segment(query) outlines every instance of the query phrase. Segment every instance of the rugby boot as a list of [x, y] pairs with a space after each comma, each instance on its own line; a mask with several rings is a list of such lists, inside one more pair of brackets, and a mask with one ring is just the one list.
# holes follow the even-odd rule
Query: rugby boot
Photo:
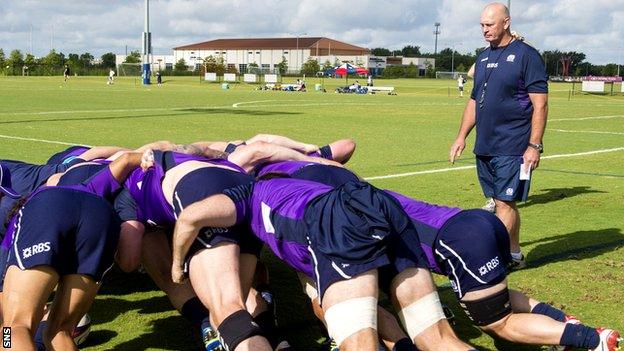
[[202, 329], [202, 335], [205, 348], [206, 351], [222, 351], [224, 350], [219, 339], [218, 334], [210, 327]]

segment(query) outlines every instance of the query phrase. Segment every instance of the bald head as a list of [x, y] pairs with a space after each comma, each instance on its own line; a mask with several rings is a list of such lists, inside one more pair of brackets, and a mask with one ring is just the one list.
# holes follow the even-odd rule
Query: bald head
[[491, 3], [486, 6], [482, 12], [480, 21], [482, 32], [486, 41], [489, 42], [491, 46], [496, 47], [501, 45], [507, 45], [511, 39], [510, 28], [510, 24], [511, 24], [509, 11], [507, 7], [500, 3]]

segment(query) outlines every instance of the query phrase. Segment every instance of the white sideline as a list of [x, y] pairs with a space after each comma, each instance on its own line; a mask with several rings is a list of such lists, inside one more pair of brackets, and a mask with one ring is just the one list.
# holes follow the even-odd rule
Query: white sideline
[[[438, 173], [453, 171], [463, 170], [475, 168], [477, 166], [471, 165], [472, 166], [451, 167], [439, 169], [428, 170], [395, 174], [381, 176], [367, 177], [363, 178], [366, 180], [373, 180], [395, 178], [411, 176], [416, 175]], [[542, 157], [541, 160], [548, 159], [582, 156], [620, 151], [624, 151], [624, 147], [617, 147], [619, 148], [605, 149], [597, 150], [577, 153], [565, 154], [551, 155]]]
[[70, 143], [58, 141], [41, 139], [33, 138], [19, 137], [15, 136], [3, 135], [0, 134], [0, 138], [19, 140], [29, 141], [33, 141], [45, 143], [56, 144], [71, 146], [79, 146], [92, 147], [89, 145], [77, 143]]
[[595, 116], [591, 117], [571, 118], [570, 118], [549, 119], [548, 122], [559, 121], [578, 121], [587, 120], [602, 119], [623, 118], [624, 116], [624, 115], [607, 115], [605, 116]]
[[550, 131], [560, 132], [569, 133], [581, 133], [600, 134], [619, 135], [624, 135], [624, 132], [613, 132], [597, 131], [593, 131], [573, 130], [553, 129], [547, 129]]

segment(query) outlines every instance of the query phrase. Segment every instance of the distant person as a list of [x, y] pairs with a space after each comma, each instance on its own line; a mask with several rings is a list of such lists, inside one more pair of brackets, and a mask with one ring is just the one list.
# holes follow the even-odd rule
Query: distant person
[[157, 82], [157, 86], [161, 86], [162, 84], [162, 77], [160, 72], [157, 72], [156, 74]]
[[463, 75], [459, 75], [457, 79], [457, 84], [460, 96], [461, 97], [463, 97], [464, 85], [464, 84], [466, 81]]
[[373, 86], [373, 82], [372, 75], [368, 75], [367, 82], [367, 86], [371, 87]]
[[109, 72], [108, 79], [108, 80], [107, 84], [110, 85], [114, 84], [115, 71], [111, 68]]
[[538, 167], [543, 146], [542, 141], [547, 119], [548, 79], [543, 61], [538, 51], [524, 42], [513, 37], [510, 30], [510, 16], [507, 7], [499, 3], [491, 3], [485, 7], [481, 15], [481, 25], [483, 36], [490, 46], [477, 57], [472, 93], [464, 111], [459, 132], [456, 139], [451, 147], [449, 156], [451, 163], [460, 156], [466, 145], [465, 139], [475, 126], [477, 130], [474, 152], [476, 156], [477, 170], [478, 177], [485, 196], [494, 198], [496, 214], [505, 225], [510, 235], [510, 249], [512, 257], [512, 267], [521, 268], [526, 265], [525, 258], [521, 252], [519, 240], [520, 217], [516, 202], [526, 200], [530, 184], [530, 171]]
[[64, 71], [63, 76], [64, 74], [64, 82], [67, 82], [69, 78], [70, 74], [70, 69], [68, 65], [65, 65]]

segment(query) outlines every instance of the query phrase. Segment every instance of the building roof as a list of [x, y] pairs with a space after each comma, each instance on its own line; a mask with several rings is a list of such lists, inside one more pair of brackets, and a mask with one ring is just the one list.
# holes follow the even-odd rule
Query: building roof
[[177, 47], [173, 50], [236, 50], [259, 49], [317, 49], [329, 49], [333, 51], [348, 51], [366, 53], [370, 53], [369, 49], [350, 44], [324, 37], [294, 37], [292, 38], [247, 38], [225, 39], [218, 39]]

